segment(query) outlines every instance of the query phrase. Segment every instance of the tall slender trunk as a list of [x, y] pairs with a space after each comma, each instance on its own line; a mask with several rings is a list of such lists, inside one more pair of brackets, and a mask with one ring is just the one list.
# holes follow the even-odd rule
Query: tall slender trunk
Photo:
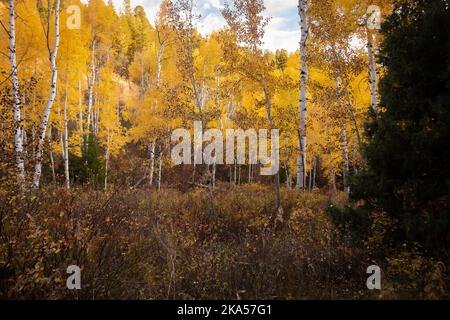
[[374, 51], [373, 46], [373, 38], [369, 31], [367, 31], [368, 41], [367, 46], [368, 50], [369, 66], [369, 80], [370, 84], [371, 102], [371, 106], [373, 110], [373, 111], [377, 112], [378, 110], [377, 83], [377, 79], [376, 66]]
[[159, 145], [159, 151], [158, 168], [158, 175], [157, 186], [157, 190], [160, 191], [161, 189], [161, 185], [162, 171], [162, 167], [163, 149], [161, 143]]
[[[52, 106], [56, 96], [57, 88], [57, 66], [56, 62], [57, 54], [59, 46], [59, 40], [60, 36], [59, 27], [60, 22], [59, 15], [60, 0], [55, 0], [55, 5], [54, 9], [55, 13], [55, 28], [54, 47], [49, 56], [50, 60], [52, 75], [50, 89], [50, 95], [47, 101], [43, 116], [40, 127], [40, 131], [38, 141], [36, 156], [35, 169], [32, 186], [32, 189], [38, 189], [40, 185], [40, 180], [42, 169], [43, 151], [45, 138], [50, 115]], [[48, 19], [51, 18], [49, 14]]]
[[346, 85], [344, 91], [345, 89], [345, 92], [347, 103], [349, 113], [355, 128], [355, 131], [358, 144], [361, 153], [362, 146], [361, 137], [361, 136], [360, 132], [356, 118], [355, 111], [351, 102], [350, 96], [348, 88], [348, 85]]
[[[220, 72], [219, 67], [216, 71], [216, 87], [215, 104], [218, 122], [219, 122], [219, 129], [222, 134], [223, 131], [223, 124], [221, 112], [220, 99]], [[214, 162], [212, 171], [212, 187], [215, 188], [216, 184], [216, 174], [217, 166], [216, 162]]]
[[108, 185], [108, 176], [109, 168], [110, 150], [110, 140], [109, 133], [108, 133], [106, 149], [105, 154], [105, 175], [104, 186], [104, 190], [107, 191]]
[[340, 83], [339, 79], [336, 80], [337, 86], [337, 98], [340, 111], [341, 115], [341, 126], [342, 160], [342, 169], [343, 179], [344, 191], [348, 193], [349, 191], [348, 185], [349, 163], [349, 159], [348, 142], [347, 138], [346, 117], [346, 113], [342, 105], [341, 96], [342, 98], [342, 92]]
[[69, 160], [68, 139], [68, 121], [67, 114], [68, 92], [68, 74], [66, 73], [65, 96], [64, 105], [63, 107], [64, 125], [63, 146], [64, 150], [63, 154], [64, 162], [65, 181], [65, 185], [67, 189], [70, 189], [70, 183], [69, 164]]
[[155, 159], [156, 145], [156, 141], [152, 141], [149, 145], [148, 150], [149, 148], [150, 164], [150, 168], [149, 181], [149, 185], [150, 187], [153, 186], [154, 169]]
[[82, 80], [78, 79], [78, 99], [79, 117], [79, 121], [78, 128], [81, 140], [82, 142], [83, 140], [83, 132], [84, 128], [83, 123], [83, 109], [82, 94], [81, 81]]
[[19, 81], [16, 57], [16, 46], [15, 23], [15, 8], [14, 0], [9, 0], [9, 20], [10, 24], [9, 37], [9, 47], [11, 70], [13, 109], [14, 129], [15, 127], [14, 144], [19, 187], [23, 190], [25, 187], [25, 171], [23, 141], [22, 131], [23, 131], [21, 115], [21, 105], [19, 93]]
[[162, 59], [164, 54], [165, 46], [165, 40], [164, 40], [160, 43], [160, 47], [157, 56], [157, 65], [156, 80], [156, 84], [157, 88], [159, 87], [161, 75], [162, 63]]
[[300, 43], [300, 78], [299, 85], [300, 93], [299, 104], [300, 122], [298, 132], [298, 148], [297, 171], [297, 189], [301, 189], [306, 187], [306, 170], [307, 148], [306, 123], [307, 115], [307, 86], [308, 76], [307, 53], [307, 41], [309, 32], [309, 28], [307, 16], [308, 4], [308, 0], [299, 0], [298, 10], [300, 19], [301, 40]]
[[92, 128], [91, 123], [92, 119], [92, 110], [94, 102], [94, 87], [96, 80], [95, 59], [96, 40], [94, 35], [94, 39], [92, 43], [91, 56], [91, 78], [89, 79], [88, 86], [88, 103], [87, 122], [87, 126], [88, 134]]
[[51, 146], [52, 140], [51, 127], [48, 131], [48, 137], [50, 146], [49, 151], [50, 162], [52, 175], [52, 180], [55, 185], [56, 183], [56, 179], [55, 164], [54, 160], [53, 151]]

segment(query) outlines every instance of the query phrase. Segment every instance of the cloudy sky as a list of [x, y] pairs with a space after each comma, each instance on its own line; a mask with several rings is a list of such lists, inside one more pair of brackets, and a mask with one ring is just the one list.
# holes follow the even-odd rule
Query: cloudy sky
[[[274, 50], [283, 48], [292, 52], [296, 50], [300, 37], [299, 27], [298, 25], [297, 0], [265, 0], [266, 10], [266, 16], [272, 18], [267, 28], [264, 42], [267, 49]], [[223, 6], [225, 0], [197, 0], [197, 9], [202, 16], [199, 27], [200, 31], [205, 35], [216, 29], [223, 27], [225, 23], [220, 12]], [[139, 5], [144, 7], [151, 22], [154, 22], [155, 15], [158, 11], [161, 0], [131, 0], [133, 7]], [[113, 0], [117, 9], [122, 8], [122, 0]]]

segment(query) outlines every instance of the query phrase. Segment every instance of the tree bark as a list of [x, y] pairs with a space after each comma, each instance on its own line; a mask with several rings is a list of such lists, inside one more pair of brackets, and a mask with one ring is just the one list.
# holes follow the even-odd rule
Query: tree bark
[[307, 86], [308, 76], [307, 53], [307, 41], [309, 32], [309, 28], [307, 16], [308, 4], [308, 0], [299, 0], [298, 10], [300, 19], [301, 40], [300, 43], [300, 77], [299, 86], [300, 92], [299, 107], [300, 121], [298, 133], [298, 148], [297, 171], [297, 189], [301, 189], [306, 187], [306, 169], [307, 147], [306, 125], [307, 113]]
[[49, 151], [50, 162], [51, 166], [52, 178], [53, 183], [56, 185], [56, 176], [54, 159], [53, 155], [53, 151], [51, 146], [52, 140], [51, 127], [49, 131], [48, 129], [48, 137], [50, 146]]
[[[65, 94], [64, 107], [63, 106], [64, 125], [63, 146], [64, 150], [63, 154], [64, 162], [65, 181], [65, 185], [67, 189], [70, 189], [70, 183], [69, 164], [69, 160], [68, 139], [68, 121], [67, 114], [68, 92], [68, 78], [66, 78]], [[66, 76], [68, 76], [67, 73]]]
[[159, 147], [159, 153], [158, 170], [158, 175], [157, 186], [157, 190], [159, 191], [161, 190], [161, 186], [162, 170], [162, 165], [163, 149], [160, 142]]
[[150, 187], [153, 186], [154, 168], [155, 159], [156, 145], [156, 141], [152, 141], [149, 145], [150, 164], [149, 184]]
[[91, 58], [91, 77], [88, 84], [88, 102], [87, 123], [87, 127], [88, 133], [93, 129], [91, 123], [92, 112], [94, 96], [94, 87], [96, 79], [95, 60], [95, 55], [96, 41], [94, 36], [94, 39], [92, 43]]
[[9, 37], [9, 47], [11, 70], [13, 108], [14, 130], [15, 128], [14, 145], [19, 188], [23, 190], [25, 187], [25, 167], [24, 160], [23, 137], [22, 131], [23, 131], [21, 115], [21, 105], [19, 91], [19, 81], [16, 57], [16, 45], [15, 22], [15, 7], [14, 0], [9, 0], [9, 20], [10, 24]]
[[373, 47], [373, 39], [369, 31], [368, 32], [368, 43], [367, 43], [369, 62], [369, 80], [370, 84], [371, 102], [371, 106], [374, 112], [378, 112], [378, 107], [377, 86], [377, 82], [376, 65], [374, 52]]
[[341, 114], [341, 126], [342, 160], [342, 165], [343, 183], [345, 192], [349, 193], [348, 183], [349, 165], [349, 161], [348, 142], [347, 137], [346, 118], [346, 114], [344, 109], [342, 105], [342, 92], [340, 83], [339, 79], [336, 80], [337, 86], [337, 98], [339, 107]]
[[[40, 127], [40, 131], [37, 148], [36, 157], [35, 169], [33, 178], [32, 189], [38, 189], [40, 185], [40, 179], [42, 171], [43, 150], [46, 133], [50, 115], [53, 103], [55, 99], [57, 90], [57, 65], [56, 61], [59, 44], [59, 40], [60, 36], [59, 27], [60, 23], [59, 14], [60, 0], [55, 0], [55, 4], [54, 8], [55, 12], [55, 32], [54, 47], [49, 56], [50, 60], [52, 75], [50, 89], [50, 95], [47, 101], [43, 116]], [[50, 14], [48, 18], [50, 21]]]
[[104, 190], [107, 191], [108, 183], [108, 174], [109, 168], [110, 150], [110, 146], [109, 148], [110, 142], [110, 138], [108, 133], [106, 149], [105, 154], [105, 177], [104, 186]]

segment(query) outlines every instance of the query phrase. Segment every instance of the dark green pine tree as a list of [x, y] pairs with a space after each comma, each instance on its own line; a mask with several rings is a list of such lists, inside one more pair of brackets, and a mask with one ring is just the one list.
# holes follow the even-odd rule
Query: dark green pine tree
[[399, 220], [401, 232], [398, 241], [417, 241], [427, 248], [444, 250], [450, 247], [450, 211], [449, 206], [450, 182], [450, 2], [445, 0], [410, 0], [397, 3], [392, 15], [388, 17], [382, 28], [384, 39], [378, 59], [387, 71], [380, 82], [381, 109], [377, 115], [372, 114], [367, 127], [368, 142], [365, 146], [364, 150], [367, 161], [367, 169], [352, 179], [352, 198], [357, 199], [364, 199], [371, 208], [381, 209]]
[[104, 181], [105, 171], [101, 154], [101, 150], [98, 141], [97, 137], [92, 133], [91, 133], [84, 138], [88, 141], [82, 151], [82, 156], [78, 157], [72, 154], [70, 155], [71, 171], [71, 175], [75, 181], [92, 184], [94, 187], [99, 188], [103, 187]]

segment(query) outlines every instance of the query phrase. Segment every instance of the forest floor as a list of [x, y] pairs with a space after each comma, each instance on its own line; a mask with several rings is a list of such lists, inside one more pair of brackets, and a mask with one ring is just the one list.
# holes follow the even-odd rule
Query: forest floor
[[[334, 224], [326, 208], [345, 204], [346, 198], [342, 193], [332, 199], [319, 191], [301, 193], [283, 190], [283, 218], [276, 214], [274, 191], [268, 186], [256, 184], [236, 187], [229, 191], [227, 186], [218, 186], [212, 201], [205, 189], [194, 189], [184, 192], [168, 189], [160, 190], [117, 190], [108, 192], [79, 189], [68, 191], [62, 188], [47, 188], [38, 195], [23, 196], [5, 192], [1, 194], [0, 298], [176, 299], [345, 299], [368, 298], [436, 298], [449, 297], [444, 284], [449, 279], [442, 263], [422, 256], [417, 248], [406, 247], [401, 250], [390, 248], [383, 242], [383, 235], [394, 223], [382, 214], [375, 214], [369, 233], [364, 239], [355, 239], [347, 227]], [[82, 271], [82, 290], [74, 292], [66, 289], [66, 267], [73, 264], [80, 266]], [[382, 270], [382, 290], [368, 290], [366, 282], [369, 275], [365, 272], [370, 265], [378, 265]]]

